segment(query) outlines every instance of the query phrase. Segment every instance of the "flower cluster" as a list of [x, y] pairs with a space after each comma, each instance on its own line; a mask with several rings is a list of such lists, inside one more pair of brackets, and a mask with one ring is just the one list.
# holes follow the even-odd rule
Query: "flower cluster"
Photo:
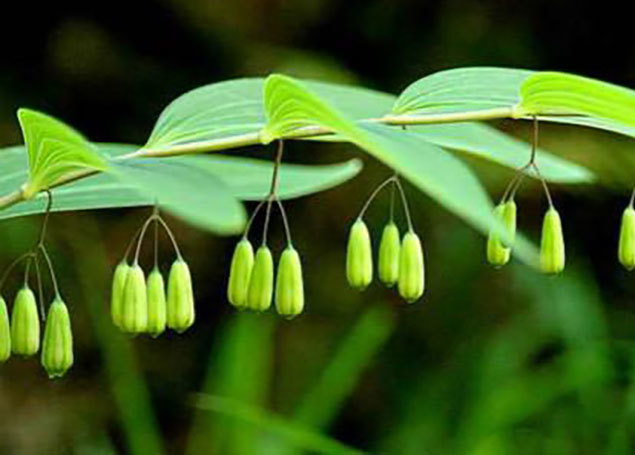
[[[1, 288], [12, 271], [21, 263], [25, 263], [23, 284], [15, 296], [10, 318], [5, 299], [0, 294], [0, 362], [6, 362], [12, 354], [25, 357], [35, 356], [41, 349], [41, 363], [50, 378], [62, 377], [73, 366], [73, 338], [69, 313], [59, 291], [51, 260], [44, 243], [44, 236], [52, 202], [51, 192], [47, 191], [48, 203], [38, 242], [33, 249], [19, 257], [8, 267], [0, 281]], [[45, 310], [43, 288], [39, 261], [43, 257], [49, 269], [55, 295], [47, 310]], [[35, 269], [39, 298], [39, 303], [29, 285], [30, 273], [32, 264]], [[41, 338], [41, 324], [44, 324], [44, 336]]]
[[[113, 276], [111, 296], [111, 316], [113, 322], [121, 331], [132, 334], [148, 333], [155, 338], [169, 328], [181, 334], [194, 323], [195, 311], [191, 275], [187, 263], [183, 260], [174, 237], [167, 224], [155, 209], [154, 213], [148, 218], [133, 238], [123, 259], [117, 266]], [[177, 257], [172, 264], [168, 277], [167, 290], [158, 263], [158, 229], [160, 225], [170, 237]], [[155, 264], [147, 278], [139, 263], [139, 254], [147, 229], [153, 222], [155, 227]], [[133, 262], [129, 264], [128, 257], [136, 240], [136, 251]]]
[[496, 267], [501, 267], [509, 261], [516, 231], [516, 225], [517, 207], [515, 201], [515, 195], [525, 176], [525, 170], [533, 170], [543, 187], [549, 206], [543, 218], [540, 252], [540, 268], [543, 273], [550, 274], [556, 274], [562, 272], [565, 266], [565, 247], [560, 216], [554, 205], [546, 182], [542, 177], [535, 161], [538, 129], [537, 120], [534, 118], [534, 138], [532, 144], [530, 161], [520, 169], [509, 184], [502, 197], [500, 203], [494, 208], [494, 215], [501, 225], [490, 230], [487, 242], [487, 259], [490, 264]]
[[[276, 195], [283, 147], [282, 141], [280, 141], [273, 173], [271, 189], [267, 198], [258, 205], [248, 223], [242, 238], [235, 247], [231, 263], [227, 289], [227, 299], [236, 309], [263, 312], [269, 309], [274, 299], [274, 263], [271, 251], [267, 245], [267, 235], [272, 206], [274, 201], [279, 208], [285, 230], [287, 245], [280, 257], [275, 282], [275, 306], [279, 315], [288, 318], [292, 318], [302, 313], [304, 306], [304, 293], [301, 260], [297, 250], [293, 247], [289, 225], [283, 205]], [[248, 238], [250, 228], [259, 211], [266, 203], [266, 211], [262, 239], [262, 243], [254, 255], [253, 247]]]
[[[380, 281], [389, 287], [397, 285], [398, 291], [402, 298], [408, 302], [414, 302], [422, 296], [424, 291], [424, 261], [422, 245], [418, 236], [414, 231], [403, 189], [397, 175], [388, 179], [378, 186], [368, 199], [356, 221], [351, 228], [348, 241], [346, 263], [346, 274], [348, 282], [353, 287], [363, 291], [372, 281], [373, 275], [373, 255], [370, 235], [363, 218], [364, 213], [378, 193], [389, 184], [393, 185], [393, 197], [391, 201], [390, 218], [382, 233], [378, 256], [378, 273]], [[395, 188], [399, 190], [408, 224], [408, 229], [401, 240], [399, 230], [394, 220], [394, 192]]]

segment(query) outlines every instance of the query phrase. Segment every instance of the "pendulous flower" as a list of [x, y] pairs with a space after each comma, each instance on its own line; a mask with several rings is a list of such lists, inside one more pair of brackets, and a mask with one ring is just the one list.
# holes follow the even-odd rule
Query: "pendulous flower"
[[360, 290], [364, 289], [371, 283], [373, 274], [372, 250], [369, 232], [363, 220], [358, 219], [351, 228], [348, 241], [346, 264], [347, 280], [351, 286]]

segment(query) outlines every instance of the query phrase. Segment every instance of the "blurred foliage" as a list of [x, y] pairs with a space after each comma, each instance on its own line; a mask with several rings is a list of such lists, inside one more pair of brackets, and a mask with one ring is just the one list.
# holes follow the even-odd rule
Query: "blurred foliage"
[[[183, 335], [131, 339], [113, 330], [106, 313], [110, 274], [146, 211], [142, 209], [52, 215], [48, 237], [59, 280], [72, 314], [76, 345], [76, 364], [64, 379], [50, 383], [36, 361], [14, 359], [0, 368], [0, 454], [216, 453], [220, 454], [317, 453], [335, 443], [374, 453], [417, 454], [626, 454], [634, 452], [635, 372], [635, 280], [616, 263], [618, 222], [634, 177], [632, 141], [584, 129], [552, 125], [541, 128], [541, 147], [584, 164], [600, 175], [602, 185], [552, 188], [564, 225], [569, 265], [562, 277], [545, 278], [516, 263], [497, 271], [484, 265], [484, 239], [410, 187], [407, 191], [427, 256], [427, 291], [422, 302], [408, 306], [376, 283], [362, 294], [345, 286], [344, 254], [347, 231], [368, 193], [388, 172], [366, 157], [364, 173], [342, 187], [288, 204], [295, 242], [304, 259], [307, 313], [292, 321], [232, 312], [223, 295], [234, 239], [215, 238], [171, 219], [195, 279], [198, 319], [192, 330]], [[635, 58], [626, 3], [578, 4], [573, 10], [565, 2], [433, 1], [263, 1], [141, 0], [137, 2], [18, 4], [0, 31], [0, 146], [21, 141], [14, 113], [20, 105], [59, 115], [93, 139], [143, 143], [163, 105], [188, 89], [222, 79], [280, 71], [297, 76], [358, 83], [396, 93], [415, 78], [442, 68], [474, 64], [567, 70], [634, 87]], [[37, 218], [2, 221], [0, 263], [5, 265], [31, 245], [37, 234]], [[315, 163], [362, 155], [346, 144], [290, 143], [286, 154], [288, 160]], [[537, 185], [526, 184], [519, 193], [519, 225], [536, 239], [545, 203]], [[512, 173], [476, 158], [467, 158], [497, 198]], [[389, 212], [386, 196], [370, 209], [367, 221], [376, 240]], [[523, 122], [503, 121], [495, 126], [526, 140], [531, 132]], [[166, 270], [172, 259], [169, 244], [161, 247], [161, 266]], [[282, 229], [274, 224], [271, 243], [281, 248]], [[252, 149], [245, 154], [270, 157], [270, 149]], [[3, 292], [8, 300], [18, 284], [11, 280]], [[211, 397], [213, 406], [199, 405]]]

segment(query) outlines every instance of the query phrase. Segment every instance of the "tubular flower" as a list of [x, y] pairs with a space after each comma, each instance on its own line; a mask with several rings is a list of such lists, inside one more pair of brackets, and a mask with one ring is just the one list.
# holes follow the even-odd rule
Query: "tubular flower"
[[363, 220], [358, 219], [353, 225], [350, 231], [347, 250], [346, 267], [347, 277], [348, 281], [351, 286], [360, 290], [364, 289], [371, 283], [373, 273], [372, 250], [369, 232]]
[[385, 227], [383, 231], [380, 243], [378, 263], [378, 273], [380, 281], [390, 287], [397, 283], [399, 276], [400, 248], [400, 238], [399, 231], [395, 223], [391, 221]]
[[541, 242], [540, 261], [541, 269], [544, 273], [553, 274], [559, 273], [564, 269], [565, 263], [565, 248], [560, 217], [555, 208], [550, 207], [546, 213], [543, 222]]
[[280, 260], [277, 275], [275, 298], [276, 309], [279, 314], [286, 317], [293, 317], [298, 315], [302, 312], [304, 305], [304, 294], [302, 272], [301, 261], [298, 253], [292, 246], [288, 246], [282, 254]]
[[[511, 248], [504, 245], [500, 238], [500, 236], [493, 228], [489, 233], [487, 245], [487, 258], [489, 263], [498, 267], [505, 265], [510, 260]], [[506, 202], [499, 204], [495, 209], [494, 215], [497, 219], [501, 220], [512, 243], [515, 236], [516, 226], [516, 204], [512, 199]]]
[[11, 320], [11, 347], [14, 354], [29, 356], [36, 354], [40, 346], [40, 324], [35, 296], [31, 290], [26, 285], [18, 293], [14, 301]]
[[148, 276], [146, 284], [147, 288], [148, 325], [147, 330], [152, 336], [156, 337], [165, 331], [166, 325], [166, 297], [164, 280], [159, 269], [155, 267]]
[[254, 253], [251, 243], [245, 238], [237, 244], [233, 254], [227, 291], [227, 296], [230, 303], [236, 307], [242, 309], [247, 305], [247, 299], [250, 279], [254, 262]]
[[0, 362], [4, 362], [10, 358], [11, 352], [11, 334], [10, 327], [9, 316], [5, 300], [1, 295], [0, 297]]
[[400, 256], [399, 274], [398, 287], [399, 293], [407, 302], [412, 303], [421, 297], [424, 291], [424, 261], [422, 247], [419, 237], [413, 231], [409, 231], [404, 236], [401, 247]]
[[45, 327], [41, 357], [41, 361], [42, 365], [47, 372], [50, 378], [62, 377], [73, 364], [73, 341], [70, 318], [67, 307], [58, 296], [51, 305], [49, 309]]
[[271, 305], [273, 291], [274, 269], [273, 261], [271, 253], [269, 249], [265, 244], [258, 248], [256, 254], [254, 264], [249, 284], [247, 299], [247, 308], [256, 311], [266, 311]]
[[111, 296], [111, 317], [113, 322], [116, 326], [121, 328], [121, 323], [123, 315], [123, 302], [124, 292], [127, 276], [131, 266], [124, 260], [117, 265], [113, 277]]
[[189, 268], [187, 264], [182, 258], [178, 258], [172, 264], [168, 280], [167, 301], [167, 326], [181, 334], [194, 323], [195, 317], [195, 311], [193, 290], [191, 276]]
[[131, 267], [127, 275], [124, 289], [122, 311], [121, 325], [120, 326], [121, 330], [133, 334], [139, 334], [147, 331], [148, 323], [148, 310], [146, 284], [144, 272], [136, 262]]
[[618, 258], [621, 264], [628, 270], [635, 268], [635, 211], [631, 205], [624, 210], [621, 223], [618, 252]]

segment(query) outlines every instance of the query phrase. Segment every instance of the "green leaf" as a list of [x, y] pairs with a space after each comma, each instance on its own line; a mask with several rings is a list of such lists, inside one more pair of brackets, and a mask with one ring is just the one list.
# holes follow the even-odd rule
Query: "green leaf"
[[[528, 118], [535, 113], [541, 121], [584, 126], [613, 132], [635, 138], [635, 128], [628, 120], [632, 115], [632, 90], [583, 77], [562, 73], [540, 72], [519, 69], [488, 67], [469, 67], [444, 70], [424, 77], [410, 84], [399, 96], [393, 107], [392, 114], [420, 116], [485, 111], [493, 109], [501, 109], [499, 117]], [[525, 92], [530, 97], [529, 101], [521, 99], [521, 91]], [[617, 103], [616, 112], [610, 112], [612, 103]], [[559, 99], [568, 105], [556, 106]], [[559, 94], [554, 100], [554, 87]], [[569, 100], [562, 100], [563, 95]], [[543, 85], [546, 80], [549, 85]], [[559, 115], [553, 115], [557, 110]], [[543, 111], [538, 110], [542, 105]]]
[[104, 170], [106, 165], [105, 160], [99, 156], [95, 147], [87, 141], [75, 130], [58, 120], [45, 114], [31, 110], [22, 108], [17, 113], [24, 137], [28, 157], [29, 173], [23, 192], [25, 198], [30, 199], [38, 192], [51, 186], [61, 177], [71, 172], [86, 168]]
[[232, 195], [228, 187], [219, 179], [195, 167], [171, 160], [146, 158], [121, 161], [110, 160], [110, 172], [123, 183], [134, 187], [142, 194], [156, 200], [161, 207], [185, 220], [194, 226], [223, 234], [240, 233], [246, 222], [246, 216], [244, 208], [237, 198]]
[[628, 127], [635, 127], [635, 91], [622, 87], [597, 80], [571, 74], [556, 72], [539, 72], [528, 77], [524, 80], [520, 88], [521, 102], [519, 107], [524, 115], [583, 115], [621, 124]]
[[220, 138], [239, 135], [259, 131], [264, 124], [264, 117], [262, 109], [262, 78], [246, 78], [221, 82], [204, 86], [190, 91], [179, 97], [167, 106], [160, 116], [144, 148], [160, 148], [172, 145], [202, 141], [207, 141]]
[[[260, 200], [267, 196], [270, 189], [273, 166], [272, 162], [255, 159], [218, 155], [188, 156], [159, 159], [178, 162], [196, 168], [197, 172], [204, 172], [215, 178], [219, 179], [227, 186], [234, 197], [243, 200]], [[54, 200], [53, 211], [80, 210], [151, 205], [155, 202], [152, 197], [140, 192], [134, 185], [122, 183], [119, 179], [109, 173], [102, 173], [54, 189]], [[342, 163], [326, 165], [311, 165], [281, 164], [278, 196], [282, 199], [296, 198], [332, 188], [354, 177], [361, 169], [361, 162], [356, 158]], [[0, 180], [0, 194], [6, 194], [17, 188], [25, 179], [28, 171], [24, 158], [24, 147], [16, 146], [0, 150], [0, 166], [3, 170]], [[42, 213], [46, 205], [46, 195], [41, 194], [31, 200], [22, 202], [0, 211], [0, 219]], [[103, 155], [114, 157], [136, 150], [137, 146], [122, 144], [96, 144]]]
[[[485, 234], [492, 228], [499, 229], [504, 237], [504, 231], [493, 215], [493, 206], [487, 194], [478, 180], [465, 164], [451, 154], [427, 142], [419, 135], [380, 124], [362, 123], [357, 125], [309, 91], [300, 83], [286, 76], [271, 75], [265, 86], [265, 105], [268, 121], [261, 136], [267, 140], [275, 140], [293, 134], [296, 129], [315, 124], [332, 129], [344, 138], [354, 143], [392, 168], [442, 205]], [[517, 237], [515, 244], [515, 253], [526, 262], [535, 266], [536, 252], [534, 247], [522, 237]]]
[[[182, 95], [167, 106], [160, 116], [144, 148], [157, 149], [206, 141], [218, 141], [225, 138], [252, 134], [257, 135], [265, 123], [263, 95], [264, 78], [244, 78], [215, 83], [195, 89]], [[394, 99], [392, 95], [357, 87], [314, 81], [306, 81], [307, 86], [353, 118], [379, 117], [389, 111]]]
[[[515, 170], [521, 167], [527, 163], [530, 155], [530, 145], [483, 123], [477, 122], [460, 122], [456, 123], [421, 125], [408, 126], [407, 131], [416, 133], [432, 144], [445, 148], [486, 159]], [[551, 182], [572, 184], [593, 183], [597, 178], [590, 170], [574, 162], [561, 158], [542, 149], [538, 148], [537, 153], [537, 161], [540, 166], [542, 177]], [[340, 142], [344, 140], [340, 135], [325, 135], [308, 138], [306, 140], [325, 142]], [[528, 173], [529, 178], [537, 178], [533, 173]]]
[[273, 413], [231, 399], [218, 396], [198, 394], [194, 403], [197, 408], [220, 413], [237, 418], [266, 430], [282, 438], [290, 444], [300, 449], [327, 455], [357, 455], [365, 453], [357, 449], [349, 447], [333, 439], [323, 435], [301, 425], [295, 423]]
[[519, 86], [533, 71], [514, 69], [490, 67], [470, 67], [453, 69], [437, 72], [416, 81], [409, 85], [399, 96], [393, 107], [392, 112], [396, 114], [434, 114], [484, 110], [496, 108], [510, 108], [519, 102]]
[[[407, 130], [416, 133], [431, 143], [446, 148], [477, 156], [511, 168], [517, 169], [526, 164], [530, 158], [531, 145], [522, 141], [518, 140], [487, 125], [475, 122], [461, 122], [444, 124], [409, 126]], [[595, 176], [590, 170], [578, 164], [561, 158], [538, 148], [537, 153], [537, 161], [542, 175], [547, 181], [572, 184], [577, 183], [591, 183], [595, 181]], [[534, 179], [534, 173], [527, 173]]]

